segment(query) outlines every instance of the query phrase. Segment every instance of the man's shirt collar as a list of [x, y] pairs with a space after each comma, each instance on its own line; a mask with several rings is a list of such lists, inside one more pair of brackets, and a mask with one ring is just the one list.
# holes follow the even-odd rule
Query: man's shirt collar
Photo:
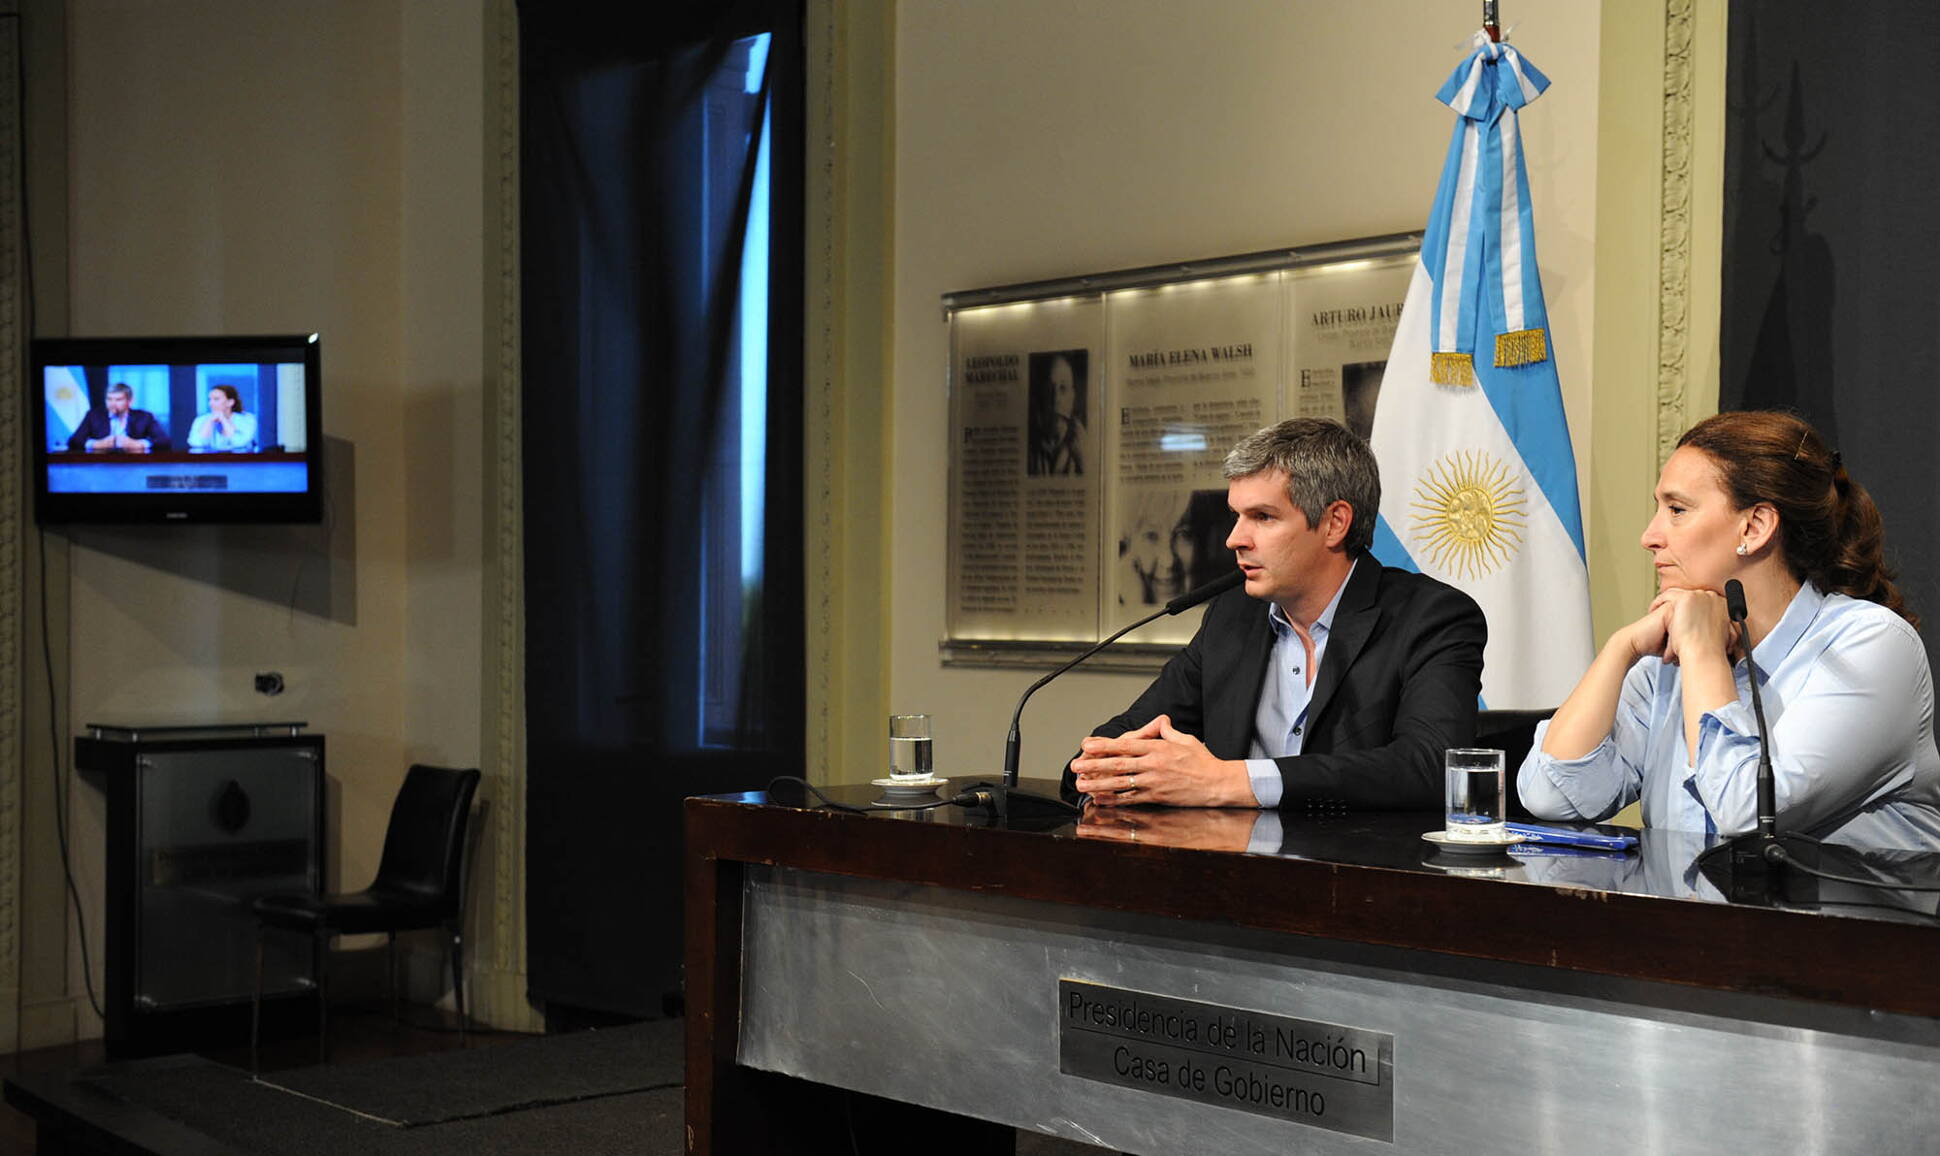
[[[1312, 625], [1310, 633], [1317, 640], [1330, 633], [1332, 623], [1345, 590], [1351, 582], [1353, 574], [1359, 563], [1357, 558], [1342, 581], [1328, 604]], [[1279, 603], [1275, 602], [1270, 605], [1269, 620], [1278, 636], [1294, 632], [1293, 626]]]

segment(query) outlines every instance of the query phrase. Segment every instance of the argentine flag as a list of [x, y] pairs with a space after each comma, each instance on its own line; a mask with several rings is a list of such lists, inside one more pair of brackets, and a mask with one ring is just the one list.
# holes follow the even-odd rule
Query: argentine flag
[[1382, 563], [1417, 570], [1464, 589], [1481, 605], [1490, 626], [1482, 684], [1484, 705], [1493, 708], [1554, 708], [1566, 697], [1593, 658], [1585, 552], [1574, 459], [1547, 327], [1516, 111], [1546, 90], [1548, 79], [1510, 47], [1478, 34], [1476, 49], [1436, 95], [1458, 118], [1378, 397], [1371, 441], [1383, 475], [1383, 495], [1373, 551]]
[[45, 369], [46, 435], [50, 450], [65, 449], [67, 440], [80, 426], [89, 411], [88, 391], [76, 367], [50, 366]]

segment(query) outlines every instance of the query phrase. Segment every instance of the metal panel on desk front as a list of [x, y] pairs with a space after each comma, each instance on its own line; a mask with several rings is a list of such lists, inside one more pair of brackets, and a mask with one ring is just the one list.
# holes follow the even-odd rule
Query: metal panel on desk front
[[[740, 1064], [1133, 1152], [1274, 1156], [1287, 1153], [1522, 1151], [1532, 1152], [1929, 1151], [1940, 1130], [1940, 1025], [1936, 1021], [1388, 950], [964, 892], [751, 866], [746, 891]], [[1381, 1142], [1061, 1074], [1056, 999], [1059, 979], [1072, 979], [1393, 1034], [1394, 1141]]]

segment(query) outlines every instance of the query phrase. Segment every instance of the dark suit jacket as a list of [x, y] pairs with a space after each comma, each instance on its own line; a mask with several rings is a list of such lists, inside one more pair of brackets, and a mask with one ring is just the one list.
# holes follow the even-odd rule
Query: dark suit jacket
[[[149, 441], [151, 451], [168, 451], [172, 446], [166, 430], [149, 411], [132, 408], [128, 411], [126, 434], [130, 438]], [[85, 450], [88, 441], [108, 436], [110, 432], [110, 419], [106, 407], [97, 407], [90, 410], [68, 442], [68, 450], [77, 452]]]
[[[1384, 567], [1364, 554], [1342, 593], [1310, 700], [1301, 754], [1276, 760], [1283, 778], [1282, 808], [1317, 802], [1361, 808], [1428, 809], [1442, 806], [1445, 748], [1473, 745], [1487, 622], [1477, 604], [1464, 593], [1424, 575]], [[1093, 735], [1115, 737], [1167, 713], [1176, 728], [1199, 737], [1221, 759], [1245, 759], [1249, 754], [1255, 715], [1274, 640], [1267, 605], [1236, 589], [1209, 603], [1197, 634], [1127, 711], [1094, 730]], [[1066, 789], [1074, 780], [1067, 766]]]

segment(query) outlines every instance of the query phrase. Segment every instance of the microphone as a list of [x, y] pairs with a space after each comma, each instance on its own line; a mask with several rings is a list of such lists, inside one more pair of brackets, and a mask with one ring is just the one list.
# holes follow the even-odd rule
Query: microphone
[[1244, 573], [1236, 569], [1231, 572], [1171, 600], [1161, 609], [1121, 629], [1036, 681], [1021, 696], [1014, 713], [1007, 739], [1004, 778], [1006, 787], [1014, 787], [1018, 782], [1021, 739], [1019, 726], [1024, 706], [1037, 690], [1105, 648], [1126, 634], [1162, 617], [1180, 614], [1238, 586], [1244, 581]]
[[1053, 804], [1064, 813], [1075, 814], [1077, 809], [1062, 800], [1031, 795], [1018, 789], [1021, 742], [1020, 722], [1024, 707], [1035, 692], [1053, 680], [1112, 644], [1125, 635], [1162, 617], [1180, 614], [1240, 586], [1244, 580], [1244, 573], [1236, 569], [1171, 600], [1162, 608], [1122, 628], [1036, 681], [1020, 696], [1007, 734], [1004, 769], [1001, 785], [977, 784], [963, 793], [973, 797], [969, 805], [994, 805], [1000, 815], [1008, 815], [1010, 800], [1030, 799], [1026, 806], [1042, 809], [1042, 804]]
[[1101, 648], [1128, 631], [1164, 615], [1176, 615], [1193, 608], [1241, 585], [1246, 577], [1242, 571], [1236, 569], [1169, 601], [1161, 613], [1156, 613], [1100, 643], [1094, 650]]
[[[1780, 869], [1799, 858], [1785, 844], [1792, 841], [1800, 850], [1815, 851], [1818, 841], [1801, 834], [1789, 834], [1782, 840], [1775, 832], [1775, 780], [1771, 758], [1772, 740], [1763, 707], [1759, 676], [1745, 628], [1748, 612], [1742, 582], [1732, 578], [1725, 583], [1724, 594], [1729, 619], [1740, 626], [1740, 641], [1745, 651], [1754, 714], [1760, 741], [1756, 780], [1756, 830], [1705, 851], [1698, 859], [1700, 869], [1731, 898], [1739, 900], [1768, 897], [1773, 880], [1768, 869]], [[1805, 857], [1816, 860], [1816, 853]]]
[[1742, 584], [1738, 579], [1730, 579], [1725, 583], [1724, 592], [1728, 614], [1732, 622], [1742, 625], [1748, 615]]
[[[1734, 578], [1725, 582], [1724, 593], [1729, 619], [1740, 627], [1740, 640], [1745, 650], [1754, 713], [1759, 733], [1760, 749], [1756, 783], [1757, 832], [1761, 840], [1769, 841], [1773, 838], [1775, 822], [1775, 785], [1771, 759], [1771, 738], [1763, 709], [1760, 682], [1745, 630], [1748, 611], [1741, 582]], [[1772, 858], [1768, 850], [1765, 857]]]

